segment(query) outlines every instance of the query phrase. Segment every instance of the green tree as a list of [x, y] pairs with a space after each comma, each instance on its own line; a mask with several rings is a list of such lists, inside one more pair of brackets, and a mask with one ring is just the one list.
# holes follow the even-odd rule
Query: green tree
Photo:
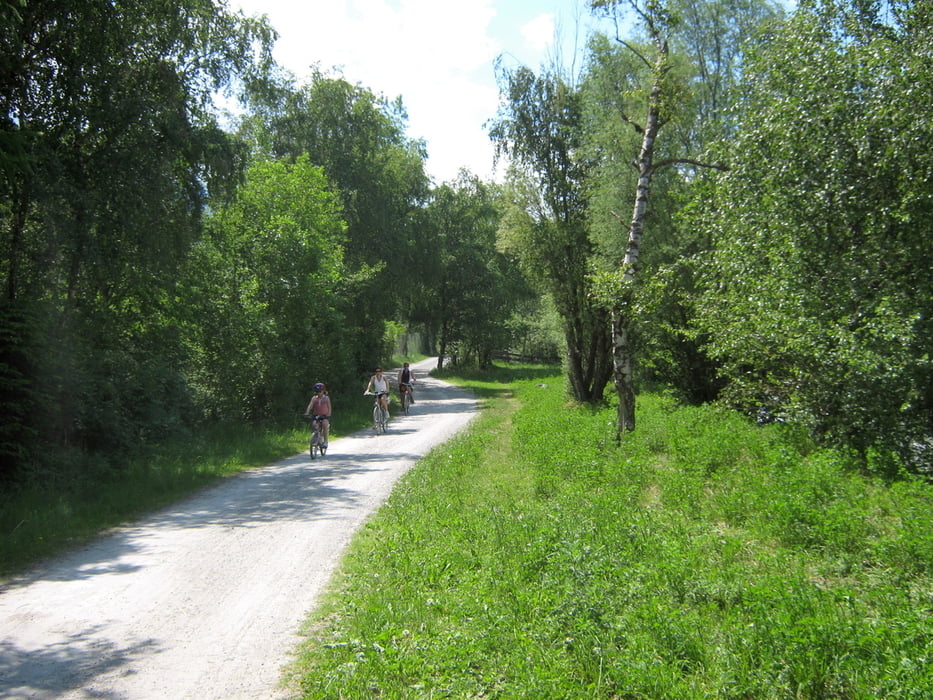
[[[637, 191], [645, 204], [638, 240], [638, 275], [624, 282], [618, 274], [603, 276], [608, 306], [626, 308], [632, 376], [663, 383], [690, 403], [713, 399], [721, 383], [716, 377], [715, 364], [704, 352], [691, 324], [695, 311], [697, 265], [709, 248], [708, 237], [694, 226], [687, 215], [680, 214], [692, 190], [705, 175], [709, 148], [731, 132], [727, 100], [739, 80], [746, 47], [753, 44], [762, 28], [781, 14], [777, 6], [764, 0], [673, 0], [663, 4], [593, 3], [605, 11], [637, 10], [646, 13], [641, 24], [648, 31], [634, 39], [596, 35], [591, 39], [583, 87], [586, 109], [586, 149], [594, 165], [588, 178], [591, 236], [597, 244], [597, 268], [614, 271], [626, 255], [631, 236], [619, 236], [620, 224], [630, 227], [634, 218], [626, 223], [619, 206]], [[645, 124], [652, 124], [651, 116], [638, 118], [651, 109], [649, 88], [654, 85], [665, 92], [656, 96], [654, 108], [660, 120], [647, 159]], [[653, 53], [661, 51], [666, 43], [669, 52], [662, 77]], [[650, 12], [663, 12], [665, 24], [652, 26]]]
[[352, 378], [350, 342], [344, 299], [350, 285], [344, 266], [345, 229], [338, 196], [331, 191], [321, 168], [310, 165], [307, 155], [292, 164], [261, 160], [251, 167], [235, 201], [210, 215], [206, 236], [194, 247], [186, 277], [191, 285], [190, 343], [192, 362], [187, 371], [205, 415], [251, 420], [283, 417], [301, 410], [315, 380], [338, 386]]
[[[644, 119], [640, 120], [627, 110], [620, 112], [621, 119], [632, 126], [641, 138], [634, 164], [636, 171], [634, 206], [627, 233], [627, 242], [617, 271], [602, 274], [603, 298], [607, 300], [611, 316], [612, 334], [613, 377], [618, 398], [617, 436], [635, 429], [634, 346], [631, 330], [633, 314], [633, 286], [638, 268], [642, 238], [653, 178], [662, 164], [655, 159], [655, 143], [663, 125], [671, 119], [677, 107], [682, 86], [671, 65], [669, 36], [677, 20], [664, 3], [648, 0], [643, 6], [634, 0], [625, 3], [635, 12], [647, 34], [647, 43], [640, 47], [618, 38], [644, 67], [645, 79], [641, 90], [645, 106]], [[593, 0], [593, 8], [614, 8], [620, 0]]]
[[710, 267], [701, 328], [711, 334], [710, 351], [724, 363], [730, 401], [745, 410], [800, 423], [829, 442], [853, 447], [865, 455], [872, 445], [894, 450], [908, 461], [933, 434], [933, 375], [931, 371], [933, 276], [930, 269], [933, 163], [928, 145], [933, 133], [933, 61], [929, 2], [866, 3], [841, 1], [802, 3], [795, 16], [760, 49], [747, 69], [747, 88], [736, 109], [740, 126], [735, 140], [725, 145], [736, 168], [701, 195], [705, 226], [718, 245]]
[[495, 247], [500, 214], [497, 188], [463, 171], [457, 180], [436, 188], [426, 208], [422, 228], [422, 276], [408, 278], [416, 293], [411, 315], [413, 320], [425, 328], [429, 336], [436, 339], [440, 366], [446, 356], [455, 356], [458, 362], [487, 365], [494, 350], [509, 348], [512, 339], [508, 324], [513, 306], [531, 294], [511, 258]]
[[504, 106], [491, 131], [499, 152], [509, 158], [512, 182], [506, 193], [508, 206], [500, 235], [502, 247], [517, 256], [526, 275], [552, 298], [562, 320], [566, 349], [566, 364], [571, 391], [577, 401], [600, 402], [610, 378], [608, 313], [594, 299], [589, 281], [589, 268], [593, 247], [588, 233], [585, 188], [587, 165], [581, 157], [582, 121], [581, 93], [555, 74], [536, 75], [526, 66], [501, 73]]
[[[703, 168], [726, 169], [723, 165], [703, 155], [713, 138], [728, 131], [728, 123], [710, 118], [719, 113], [725, 94], [737, 76], [743, 49], [737, 40], [774, 14], [774, 9], [762, 3], [729, 2], [701, 3], [684, 0], [592, 0], [591, 7], [614, 14], [622, 7], [633, 13], [645, 37], [639, 42], [616, 37], [616, 41], [628, 51], [627, 59], [621, 61], [606, 47], [594, 43], [597, 69], [592, 80], [596, 97], [595, 123], [606, 131], [607, 113], [614, 108], [608, 132], [617, 132], [621, 124], [628, 124], [638, 136], [634, 159], [624, 158], [597, 133], [595, 141], [600, 158], [601, 180], [618, 174], [618, 162], [631, 162], [634, 167], [634, 204], [616, 269], [599, 275], [599, 287], [612, 315], [613, 375], [618, 396], [617, 435], [635, 429], [634, 379], [636, 346], [634, 338], [638, 313], [652, 308], [655, 319], [663, 321], [645, 335], [666, 337], [667, 345], [678, 349], [663, 363], [678, 361], [703, 370], [690, 374], [709, 376], [709, 364], [696, 344], [682, 329], [692, 313], [688, 300], [694, 274], [677, 259], [700, 248], [703, 242], [690, 235], [667, 236], [667, 261], [663, 255], [654, 255], [659, 274], [648, 287], [637, 288], [636, 279], [641, 275], [643, 239], [656, 176], [665, 171], [671, 178], [662, 191], [675, 194], [688, 188]], [[621, 222], [623, 218], [603, 205], [603, 212], [594, 209], [595, 226], [606, 229], [606, 210]], [[689, 391], [695, 398], [708, 395], [711, 383], [705, 380]], [[619, 96], [613, 98], [607, 88], [616, 75]], [[612, 63], [622, 68], [606, 71], [601, 57], [613, 58]], [[596, 185], [604, 201], [613, 187]], [[659, 139], [662, 129], [670, 136], [664, 149]], [[737, 44], [723, 46], [730, 35]], [[661, 211], [669, 217], [673, 210], [662, 206]]]
[[424, 145], [405, 136], [405, 113], [400, 100], [391, 103], [360, 86], [316, 70], [308, 84], [297, 87], [285, 82], [272, 104], [245, 125], [245, 133], [251, 133], [259, 148], [274, 157], [296, 158], [307, 152], [313, 164], [320, 165], [342, 198], [347, 230], [347, 263], [350, 269], [376, 271], [369, 285], [358, 288], [350, 320], [356, 331], [355, 354], [358, 368], [371, 368], [386, 356], [383, 340], [386, 321], [397, 320], [404, 306], [404, 275], [418, 269], [419, 253], [413, 246], [415, 216], [428, 197], [429, 183], [424, 171]]
[[210, 190], [232, 184], [242, 152], [218, 127], [208, 108], [214, 92], [238, 79], [251, 80], [267, 66], [271, 32], [264, 23], [228, 14], [210, 1], [111, 3], [83, 0], [4, 3], [0, 35], [0, 276], [3, 286], [3, 317], [12, 323], [0, 335], [8, 339], [16, 331], [21, 344], [0, 354], [29, 354], [31, 363], [7, 366], [24, 390], [5, 395], [4, 415], [26, 415], [44, 442], [100, 448], [124, 445], [184, 423], [186, 401], [178, 373], [181, 349], [173, 317], [178, 266], [200, 231], [200, 217]]

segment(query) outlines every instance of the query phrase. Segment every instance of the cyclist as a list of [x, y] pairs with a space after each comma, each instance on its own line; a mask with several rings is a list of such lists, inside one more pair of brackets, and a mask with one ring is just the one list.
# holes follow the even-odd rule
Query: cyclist
[[374, 393], [381, 408], [388, 414], [389, 379], [384, 376], [381, 367], [377, 367], [374, 374], [370, 379], [364, 394]]
[[311, 399], [305, 413], [305, 417], [310, 417], [320, 423], [320, 433], [324, 448], [327, 448], [329, 432], [329, 423], [331, 415], [331, 400], [327, 392], [325, 384], [319, 382], [314, 385], [314, 395]]
[[411, 370], [408, 362], [405, 362], [402, 368], [398, 371], [397, 380], [400, 397], [407, 392], [409, 397], [409, 402], [414, 405], [413, 389], [413, 385], [416, 380], [413, 370]]

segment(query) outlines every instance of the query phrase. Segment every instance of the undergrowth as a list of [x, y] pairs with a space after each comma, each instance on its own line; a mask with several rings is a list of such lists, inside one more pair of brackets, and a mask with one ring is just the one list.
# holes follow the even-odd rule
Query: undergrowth
[[888, 484], [862, 476], [835, 453], [816, 450], [777, 425], [761, 427], [713, 407], [683, 408], [655, 394], [638, 398], [638, 429], [617, 446], [612, 438], [614, 412], [567, 405], [562, 378], [537, 369], [476, 373], [462, 381], [484, 400], [481, 415], [469, 431], [436, 450], [404, 477], [385, 506], [359, 531], [323, 605], [308, 623], [308, 638], [291, 678], [307, 698], [926, 698], [933, 687], [933, 496], [929, 485], [911, 480]]

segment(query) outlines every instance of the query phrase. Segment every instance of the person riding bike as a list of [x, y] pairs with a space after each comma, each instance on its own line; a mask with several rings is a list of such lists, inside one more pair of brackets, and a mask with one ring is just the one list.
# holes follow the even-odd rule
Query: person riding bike
[[319, 382], [314, 385], [314, 394], [305, 412], [305, 416], [319, 422], [321, 439], [326, 450], [328, 442], [329, 430], [329, 425], [332, 407], [330, 398], [327, 392], [325, 384]]
[[389, 383], [388, 378], [384, 376], [381, 367], [377, 367], [374, 374], [370, 379], [364, 394], [374, 393], [381, 408], [388, 412]]
[[411, 404], [415, 403], [413, 395], [413, 385], [416, 380], [413, 370], [410, 369], [410, 364], [406, 361], [403, 366], [399, 371], [397, 376], [397, 380], [400, 397], [407, 392]]

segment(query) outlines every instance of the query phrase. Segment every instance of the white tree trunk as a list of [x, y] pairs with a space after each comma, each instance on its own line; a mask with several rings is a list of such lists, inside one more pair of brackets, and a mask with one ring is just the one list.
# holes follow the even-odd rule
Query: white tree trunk
[[621, 440], [622, 434], [635, 430], [635, 396], [633, 370], [633, 350], [630, 337], [628, 302], [631, 298], [630, 286], [636, 279], [641, 241], [654, 169], [653, 162], [655, 141], [661, 126], [660, 101], [664, 76], [668, 69], [667, 56], [668, 51], [667, 44], [656, 40], [657, 55], [654, 66], [652, 87], [648, 98], [648, 111], [639, 156], [634, 166], [639, 170], [632, 218], [629, 227], [626, 251], [622, 264], [623, 287], [618, 304], [612, 313], [613, 376], [619, 402], [617, 424], [617, 438]]

